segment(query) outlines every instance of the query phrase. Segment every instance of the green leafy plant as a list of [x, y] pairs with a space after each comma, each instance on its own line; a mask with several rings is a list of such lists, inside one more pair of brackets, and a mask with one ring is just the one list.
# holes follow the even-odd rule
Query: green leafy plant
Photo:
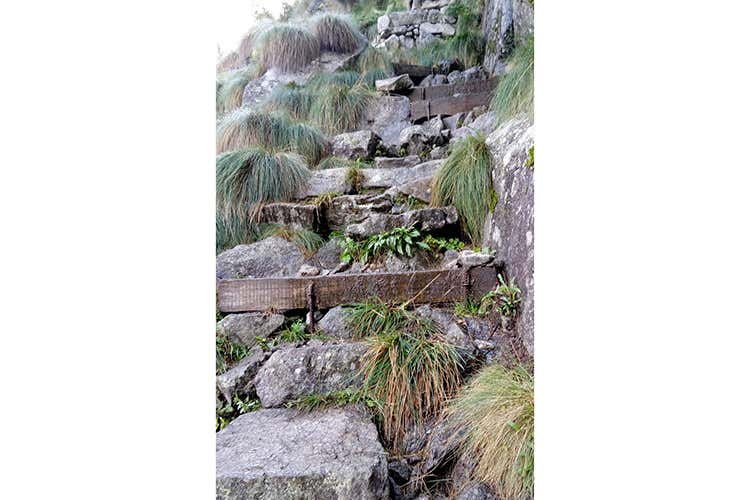
[[463, 229], [473, 243], [481, 241], [482, 226], [487, 215], [492, 209], [496, 198], [492, 184], [492, 157], [483, 136], [479, 135], [470, 135], [455, 144], [449, 156], [435, 176], [431, 204], [435, 206], [454, 205], [458, 211]]
[[360, 33], [359, 28], [355, 22], [350, 16], [334, 13], [324, 13], [314, 16], [311, 20], [312, 29], [319, 41], [321, 50], [339, 53], [353, 53], [367, 42]]
[[261, 408], [261, 403], [257, 398], [253, 398], [249, 396], [245, 396], [241, 397], [235, 394], [232, 400], [232, 404], [226, 404], [217, 409], [216, 414], [216, 432], [224, 428], [234, 419], [243, 414], [255, 411]]
[[532, 145], [529, 150], [529, 156], [525, 164], [525, 166], [533, 170], [534, 166], [534, 145]]
[[304, 322], [300, 320], [297, 320], [279, 334], [279, 338], [284, 342], [293, 343], [298, 343], [306, 341], [309, 337], [306, 331], [306, 327]]
[[430, 250], [430, 246], [422, 240], [422, 235], [415, 227], [397, 227], [392, 230], [372, 235], [360, 243], [350, 237], [345, 237], [340, 243], [342, 249], [341, 262], [350, 262], [357, 259], [364, 264], [386, 253], [412, 257], [417, 250]]
[[507, 317], [516, 317], [521, 303], [521, 290], [515, 283], [513, 278], [507, 283], [500, 273], [497, 280], [501, 283], [493, 290], [484, 295], [482, 299], [480, 308], [481, 314], [485, 314], [489, 312], [495, 304], [497, 306], [496, 311]]
[[521, 45], [516, 47], [508, 62], [506, 73], [500, 78], [491, 103], [491, 108], [496, 114], [499, 123], [520, 114], [528, 114], [533, 121], [534, 95], [534, 41], [532, 36]]
[[243, 344], [233, 342], [225, 336], [217, 332], [216, 339], [216, 373], [219, 374], [224, 372], [235, 363], [249, 354], [250, 349]]
[[463, 302], [457, 302], [454, 306], [454, 314], [457, 316], [481, 316], [485, 314], [482, 311], [481, 302], [478, 303], [470, 298]]
[[216, 193], [217, 215], [221, 220], [218, 228], [229, 236], [233, 237], [242, 232], [240, 228], [250, 231], [249, 227], [261, 204], [276, 201], [286, 201], [292, 199], [310, 175], [302, 157], [295, 153], [272, 153], [257, 147], [253, 147], [220, 154], [216, 160]]
[[447, 239], [439, 237], [434, 237], [431, 235], [427, 235], [423, 240], [430, 248], [434, 252], [443, 252], [447, 250], [461, 251], [464, 247], [465, 243], [456, 238]]
[[287, 23], [272, 23], [260, 29], [256, 37], [256, 47], [259, 53], [259, 57], [262, 67], [267, 69], [274, 67], [286, 73], [300, 70], [304, 68], [315, 59], [319, 57], [320, 51], [320, 43], [314, 34], [303, 25]]
[[447, 423], [454, 430], [451, 441], [460, 448], [473, 454], [477, 459], [477, 464], [471, 473], [473, 480], [484, 482], [491, 486], [504, 498], [533, 498], [534, 490], [534, 375], [521, 364], [510, 368], [497, 364], [485, 366], [450, 404], [446, 412]]
[[331, 144], [319, 130], [312, 126], [302, 123], [296, 123], [280, 115], [256, 112], [249, 109], [240, 109], [224, 116], [217, 128], [217, 153], [235, 150], [255, 146], [260, 146], [274, 152], [288, 151], [295, 152], [303, 156], [309, 165], [314, 165], [330, 154]]

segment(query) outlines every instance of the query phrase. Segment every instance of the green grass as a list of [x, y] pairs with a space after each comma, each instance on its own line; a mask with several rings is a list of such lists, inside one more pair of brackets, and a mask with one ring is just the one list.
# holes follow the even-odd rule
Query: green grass
[[306, 331], [306, 327], [304, 321], [298, 320], [293, 323], [279, 334], [279, 338], [284, 342], [291, 343], [298, 343], [306, 341], [308, 339], [308, 335]]
[[272, 153], [256, 147], [219, 154], [216, 160], [216, 193], [217, 217], [221, 218], [221, 230], [235, 235], [243, 229], [249, 232], [254, 215], [263, 203], [278, 201], [287, 201], [292, 199], [311, 174], [302, 157], [295, 153]]
[[253, 64], [248, 67], [229, 73], [226, 78], [217, 89], [217, 114], [222, 114], [240, 107], [242, 103], [242, 97], [244, 89], [248, 82], [257, 76], [257, 69]]
[[506, 73], [500, 79], [491, 103], [491, 108], [496, 114], [499, 123], [520, 114], [527, 114], [533, 121], [534, 111], [534, 40], [532, 36], [521, 45], [516, 47], [508, 62]]
[[287, 403], [285, 407], [308, 411], [312, 411], [346, 406], [359, 403], [364, 403], [367, 408], [377, 408], [377, 402], [373, 400], [361, 391], [356, 391], [352, 389], [345, 389], [322, 394], [313, 394], [300, 397]]
[[482, 226], [486, 216], [494, 207], [496, 196], [493, 189], [491, 173], [492, 165], [492, 158], [483, 136], [473, 135], [465, 138], [454, 145], [449, 156], [435, 177], [431, 202], [432, 206], [444, 206], [451, 205], [455, 206], [459, 214], [462, 226], [466, 234], [475, 245], [481, 241]]
[[521, 365], [510, 368], [496, 364], [487, 366], [472, 380], [450, 404], [446, 413], [448, 421], [456, 431], [453, 436], [454, 442], [477, 458], [477, 465], [472, 473], [472, 479], [492, 485], [502, 498], [520, 498], [533, 497], [534, 483], [533, 479], [534, 465], [534, 375]]
[[356, 66], [359, 73], [364, 75], [377, 70], [381, 71], [383, 75], [392, 76], [393, 74], [393, 63], [391, 57], [387, 51], [370, 46], [368, 46], [359, 56], [357, 60]]
[[288, 240], [295, 244], [307, 257], [311, 256], [325, 243], [325, 239], [321, 236], [313, 231], [305, 229], [291, 229], [285, 226], [268, 224], [263, 226], [260, 231], [260, 240], [272, 236], [280, 237]]
[[314, 34], [303, 25], [287, 23], [274, 23], [259, 30], [255, 41], [261, 65], [264, 69], [276, 68], [285, 73], [301, 70], [320, 55], [320, 43]]
[[521, 291], [512, 277], [509, 282], [505, 280], [501, 274], [498, 274], [499, 285], [494, 289], [483, 296], [481, 303], [481, 309], [484, 315], [491, 311], [494, 306], [496, 312], [511, 318], [517, 316], [521, 303]]
[[463, 361], [456, 347], [444, 341], [438, 327], [430, 321], [400, 307], [394, 307], [385, 312], [381, 309], [372, 319], [368, 350], [362, 359], [363, 392], [373, 399], [381, 410], [380, 421], [385, 444], [397, 453], [401, 450], [406, 432], [414, 427], [421, 428], [424, 422], [438, 415], [442, 410], [446, 401], [455, 393], [461, 382], [460, 371]]
[[344, 70], [331, 73], [317, 73], [311, 76], [306, 82], [305, 87], [313, 93], [314, 95], [323, 91], [328, 87], [335, 85], [344, 86], [353, 86], [359, 81], [360, 77], [358, 72], [350, 70]]
[[264, 102], [263, 105], [267, 110], [275, 110], [282, 111], [288, 114], [292, 119], [300, 121], [307, 120], [314, 100], [314, 95], [310, 89], [292, 83], [276, 87]]
[[324, 135], [315, 127], [302, 123], [296, 123], [280, 115], [257, 112], [247, 109], [239, 109], [225, 116], [220, 122], [217, 128], [217, 153], [229, 151], [255, 146], [261, 146], [270, 151], [288, 151], [295, 152], [303, 156], [309, 165], [316, 165], [321, 159], [330, 154], [331, 145]]
[[235, 217], [223, 217], [217, 210], [216, 219], [216, 251], [217, 253], [240, 244], [248, 244], [256, 242], [260, 239], [260, 230], [258, 225], [241, 218]]
[[235, 363], [243, 358], [249, 353], [250, 349], [246, 346], [242, 344], [233, 343], [226, 337], [217, 333], [216, 338], [216, 373], [220, 374], [224, 372], [228, 369]]
[[310, 20], [313, 32], [320, 42], [320, 50], [341, 53], [352, 53], [367, 42], [360, 33], [359, 28], [350, 16], [336, 13], [323, 13], [315, 16]]
[[362, 84], [357, 84], [352, 86], [345, 84], [331, 84], [321, 88], [313, 101], [310, 111], [310, 117], [314, 124], [330, 135], [334, 135], [355, 130], [360, 126], [364, 113], [371, 101], [376, 95], [375, 91]]

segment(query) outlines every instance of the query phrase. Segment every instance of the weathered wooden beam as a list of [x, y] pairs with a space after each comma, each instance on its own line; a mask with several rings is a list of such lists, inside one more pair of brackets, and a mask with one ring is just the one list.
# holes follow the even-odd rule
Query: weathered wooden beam
[[468, 82], [457, 84], [439, 85], [428, 87], [415, 87], [411, 89], [407, 95], [411, 101], [428, 100], [464, 94], [468, 94], [489, 92], [493, 91], [496, 86], [498, 81], [498, 76], [493, 78], [480, 80], [473, 80]]
[[401, 63], [394, 63], [393, 66], [395, 74], [398, 75], [406, 73], [413, 79], [416, 78], [423, 78], [431, 74], [432, 74], [432, 66], [425, 66]]
[[465, 112], [469, 111], [475, 107], [488, 105], [492, 99], [492, 92], [479, 93], [445, 97], [429, 100], [411, 102], [410, 109], [410, 118], [412, 122], [424, 118], [428, 118], [440, 115], [452, 115], [461, 112]]
[[339, 305], [361, 301], [374, 297], [395, 305], [408, 301], [415, 304], [432, 303], [451, 303], [464, 300], [468, 297], [478, 298], [496, 286], [496, 269], [492, 267], [479, 267], [468, 270], [444, 270], [385, 273], [342, 274], [329, 276], [300, 278], [271, 278], [218, 280], [217, 287], [219, 310], [223, 312], [278, 311], [309, 308], [311, 303], [311, 292], [314, 288], [314, 307], [325, 309]]

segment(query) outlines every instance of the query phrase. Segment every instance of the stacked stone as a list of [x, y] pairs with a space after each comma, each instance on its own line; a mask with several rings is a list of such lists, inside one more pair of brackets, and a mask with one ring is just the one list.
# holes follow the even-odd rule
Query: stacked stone
[[376, 48], [384, 48], [390, 51], [402, 48], [408, 49], [416, 47], [423, 47], [440, 38], [454, 36], [457, 18], [447, 14], [447, 10], [452, 0], [427, 0], [421, 3], [421, 7], [406, 11], [401, 11], [383, 15], [378, 19], [377, 26], [378, 34], [373, 44]]

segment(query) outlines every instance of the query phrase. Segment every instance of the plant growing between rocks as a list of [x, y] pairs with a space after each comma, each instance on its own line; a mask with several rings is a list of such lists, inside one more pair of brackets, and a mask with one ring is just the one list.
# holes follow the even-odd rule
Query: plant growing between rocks
[[481, 242], [481, 232], [485, 217], [493, 209], [497, 199], [492, 184], [492, 157], [484, 137], [480, 135], [470, 135], [457, 143], [452, 149], [450, 154], [441, 168], [436, 175], [434, 180], [431, 206], [443, 206], [452, 205], [456, 207], [464, 230], [473, 243]]
[[217, 86], [217, 114], [220, 115], [240, 107], [242, 103], [242, 97], [245, 87], [249, 81], [257, 76], [257, 68], [253, 65], [249, 65], [248, 67], [234, 71], [228, 74], [224, 80], [219, 82]]
[[344, 238], [341, 243], [343, 251], [341, 257], [342, 262], [350, 262], [357, 259], [364, 264], [385, 253], [404, 256], [412, 257], [417, 249], [430, 250], [430, 246], [422, 240], [420, 231], [413, 227], [399, 227], [389, 231], [372, 235], [360, 243], [350, 237]]
[[231, 404], [226, 404], [216, 409], [216, 431], [222, 430], [224, 428], [234, 419], [243, 414], [255, 411], [261, 408], [261, 404], [258, 399], [247, 396], [241, 397], [235, 394]]
[[301, 70], [320, 55], [320, 43], [314, 34], [306, 27], [302, 25], [289, 23], [275, 23], [260, 29], [256, 37], [256, 46], [258, 51], [261, 66], [265, 69], [276, 68], [286, 73]]
[[510, 368], [497, 363], [483, 368], [450, 404], [446, 412], [447, 421], [454, 430], [452, 441], [463, 450], [472, 453], [477, 459], [477, 465], [471, 474], [473, 480], [480, 481], [492, 486], [504, 498], [520, 498], [533, 497], [534, 445], [534, 385], [533, 374], [520, 364]]
[[324, 13], [314, 16], [311, 20], [312, 29], [319, 41], [321, 50], [339, 53], [352, 53], [364, 45], [366, 41], [359, 31], [359, 27], [355, 23], [352, 18], [346, 15], [333, 13]]
[[313, 231], [306, 229], [292, 229], [288, 227], [279, 225], [268, 224], [261, 227], [259, 240], [274, 236], [283, 238], [293, 243], [308, 257], [314, 254], [325, 242], [324, 238]]
[[372, 100], [376, 95], [375, 91], [362, 84], [357, 84], [350, 86], [343, 84], [335, 83], [322, 87], [314, 99], [310, 111], [310, 116], [314, 123], [327, 133], [332, 135], [355, 130], [361, 122], [365, 111]]
[[534, 40], [532, 36], [521, 45], [516, 47], [508, 62], [506, 73], [502, 76], [495, 91], [491, 105], [491, 109], [496, 113], [498, 124], [519, 114], [527, 114], [533, 121], [534, 105]]

